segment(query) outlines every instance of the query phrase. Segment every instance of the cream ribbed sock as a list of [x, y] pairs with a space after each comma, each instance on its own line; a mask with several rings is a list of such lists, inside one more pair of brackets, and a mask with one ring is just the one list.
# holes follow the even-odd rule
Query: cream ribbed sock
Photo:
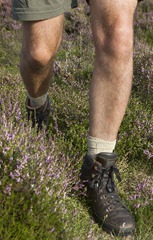
[[88, 137], [87, 141], [88, 147], [88, 154], [94, 158], [97, 154], [101, 152], [105, 152], [109, 153], [113, 152], [114, 149], [116, 144], [116, 140], [114, 141], [107, 141], [102, 139], [96, 138], [89, 136]]
[[30, 107], [34, 108], [38, 108], [45, 104], [47, 97], [48, 93], [45, 94], [37, 98], [35, 98], [31, 97], [27, 92], [28, 97], [30, 101]]

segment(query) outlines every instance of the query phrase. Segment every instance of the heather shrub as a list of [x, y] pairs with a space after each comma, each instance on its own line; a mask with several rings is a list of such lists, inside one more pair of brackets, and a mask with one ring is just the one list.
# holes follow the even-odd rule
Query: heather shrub
[[12, 29], [16, 30], [20, 28], [21, 24], [20, 24], [16, 21], [12, 19], [12, 1], [10, 0], [1, 0], [0, 3], [0, 18], [1, 16], [0, 26], [1, 28], [5, 27], [8, 30], [14, 30]]
[[153, 100], [152, 96], [153, 88], [153, 83], [151, 80], [153, 77], [153, 49], [149, 46], [143, 43], [139, 42], [137, 44], [135, 48], [134, 55], [134, 72], [133, 91], [136, 93], [142, 98], [142, 101], [147, 101], [149, 105], [149, 101], [150, 101], [150, 105], [152, 104], [152, 100]]
[[[68, 157], [60, 151], [59, 152], [60, 146], [56, 138], [46, 139], [45, 132], [42, 132], [37, 135], [34, 129], [31, 129], [31, 125], [23, 121], [18, 103], [14, 105], [9, 101], [3, 111], [1, 122], [3, 128], [0, 133], [1, 142], [0, 143], [0, 174], [1, 178], [0, 185], [0, 200], [2, 204], [2, 217], [0, 224], [0, 235], [2, 239], [9, 239], [16, 235], [16, 238], [29, 239], [71, 239], [72, 236], [77, 237], [86, 217], [86, 210], [82, 211], [82, 206], [76, 198], [79, 185], [74, 162], [72, 168], [72, 163]], [[79, 220], [80, 224], [75, 228], [75, 220], [76, 216]], [[87, 223], [86, 227], [90, 229], [90, 223]], [[82, 234], [86, 234], [82, 228]], [[4, 106], [4, 102], [2, 100], [2, 106]], [[69, 228], [67, 230], [67, 224], [69, 224]]]
[[153, 47], [153, 40], [152, 42], [153, 36], [153, 2], [150, 0], [146, 1], [144, 1], [140, 4], [140, 8], [138, 4], [138, 8], [136, 12], [134, 26], [135, 24], [135, 31], [137, 39], [142, 40], [148, 43]]
[[[17, 103], [14, 107], [10, 104], [9, 106], [2, 116], [2, 124], [4, 127], [2, 132], [1, 130], [1, 144], [0, 148], [1, 164], [1, 172], [0, 170], [1, 178], [1, 202], [3, 202], [3, 222], [1, 222], [1, 237], [5, 239], [11, 238], [13, 233], [6, 230], [9, 225], [9, 229], [13, 228], [16, 233], [19, 227], [21, 227], [21, 233], [24, 239], [32, 234], [33, 231], [36, 231], [36, 236], [34, 235], [34, 240], [37, 235], [41, 239], [39, 233], [42, 229], [37, 230], [37, 224], [39, 224], [43, 227], [43, 222], [48, 222], [48, 226], [45, 224], [46, 233], [52, 230], [52, 224], [58, 225], [58, 220], [54, 214], [55, 210], [54, 204], [57, 204], [58, 198], [54, 193], [53, 186], [52, 189], [52, 193], [49, 189], [51, 185], [54, 186], [54, 180], [57, 179], [55, 188], [60, 188], [60, 175], [61, 171], [56, 172], [54, 168], [56, 161], [53, 160], [54, 143], [50, 144], [52, 146], [47, 154], [47, 148], [44, 135], [42, 134], [38, 136], [34, 133], [32, 133], [30, 126], [26, 129], [23, 122], [21, 119], [21, 112]], [[49, 220], [50, 216], [46, 214], [52, 211], [51, 206], [53, 207], [53, 212], [52, 219]], [[33, 226], [30, 232], [28, 234], [28, 226], [33, 222]], [[12, 210], [12, 206], [16, 203], [16, 209]], [[9, 221], [11, 214], [12, 216], [11, 222]], [[21, 214], [17, 213], [20, 209]], [[44, 152], [42, 153], [40, 159], [40, 152]], [[37, 140], [37, 144], [33, 143]], [[44, 215], [40, 215], [42, 211]]]

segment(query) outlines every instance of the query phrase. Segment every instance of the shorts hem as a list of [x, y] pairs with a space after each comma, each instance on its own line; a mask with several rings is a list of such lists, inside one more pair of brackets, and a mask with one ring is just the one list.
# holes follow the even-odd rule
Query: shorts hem
[[49, 19], [59, 16], [63, 14], [68, 11], [69, 11], [73, 8], [77, 7], [77, 5], [73, 6], [74, 7], [70, 6], [70, 3], [67, 4], [62, 7], [57, 9], [58, 10], [54, 10], [40, 11], [42, 12], [38, 11], [29, 8], [25, 8], [23, 13], [23, 9], [17, 9], [14, 11], [13, 12], [13, 18], [14, 20], [27, 21], [35, 21]]

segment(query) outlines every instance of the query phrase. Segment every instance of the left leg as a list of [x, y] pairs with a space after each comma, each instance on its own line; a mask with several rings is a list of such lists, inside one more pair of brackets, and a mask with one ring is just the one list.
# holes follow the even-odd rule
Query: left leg
[[124, 1], [118, 0], [114, 1], [108, 0], [91, 0], [90, 3], [91, 9], [92, 27], [95, 49], [95, 65], [93, 75], [91, 82], [90, 95], [90, 126], [89, 133], [92, 137], [99, 138], [110, 141], [116, 140], [117, 134], [124, 115], [130, 94], [133, 71], [133, 17], [136, 6], [136, 0], [128, 0]]
[[124, 205], [118, 195], [114, 181], [113, 173], [115, 173], [119, 180], [118, 169], [114, 166], [118, 156], [113, 152], [118, 131], [124, 115], [130, 94], [133, 71], [133, 20], [135, 9], [137, 4], [137, 0], [117, 0], [113, 1], [109, 0], [90, 0], [93, 36], [95, 48], [95, 64], [90, 91], [90, 117], [88, 145], [88, 154], [86, 155], [82, 170], [81, 178], [86, 181], [88, 194], [93, 212], [97, 220], [103, 227], [107, 231], [125, 235], [131, 233], [135, 228], [134, 220], [127, 208]]

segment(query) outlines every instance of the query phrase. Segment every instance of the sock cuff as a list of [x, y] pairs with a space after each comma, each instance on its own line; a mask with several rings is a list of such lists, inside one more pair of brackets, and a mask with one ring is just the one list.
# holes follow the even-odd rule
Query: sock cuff
[[90, 136], [89, 135], [87, 141], [88, 147], [88, 151], [89, 155], [93, 155], [97, 154], [101, 152], [113, 152], [114, 148], [115, 150], [116, 140], [114, 141], [108, 141], [101, 139]]
[[27, 95], [30, 101], [30, 106], [34, 108], [36, 108], [40, 107], [45, 104], [47, 98], [48, 92], [41, 96], [37, 98], [34, 98], [30, 96], [28, 92], [27, 91]]
[[32, 101], [38, 102], [44, 100], [42, 99], [47, 98], [48, 93], [46, 93], [43, 95], [39, 97], [35, 98], [31, 97], [27, 91], [27, 94], [28, 98]]
[[99, 145], [104, 144], [113, 145], [111, 144], [116, 144], [116, 140], [114, 141], [109, 141], [98, 138], [92, 137], [93, 136], [88, 136], [88, 140], [89, 144], [91, 143]]

